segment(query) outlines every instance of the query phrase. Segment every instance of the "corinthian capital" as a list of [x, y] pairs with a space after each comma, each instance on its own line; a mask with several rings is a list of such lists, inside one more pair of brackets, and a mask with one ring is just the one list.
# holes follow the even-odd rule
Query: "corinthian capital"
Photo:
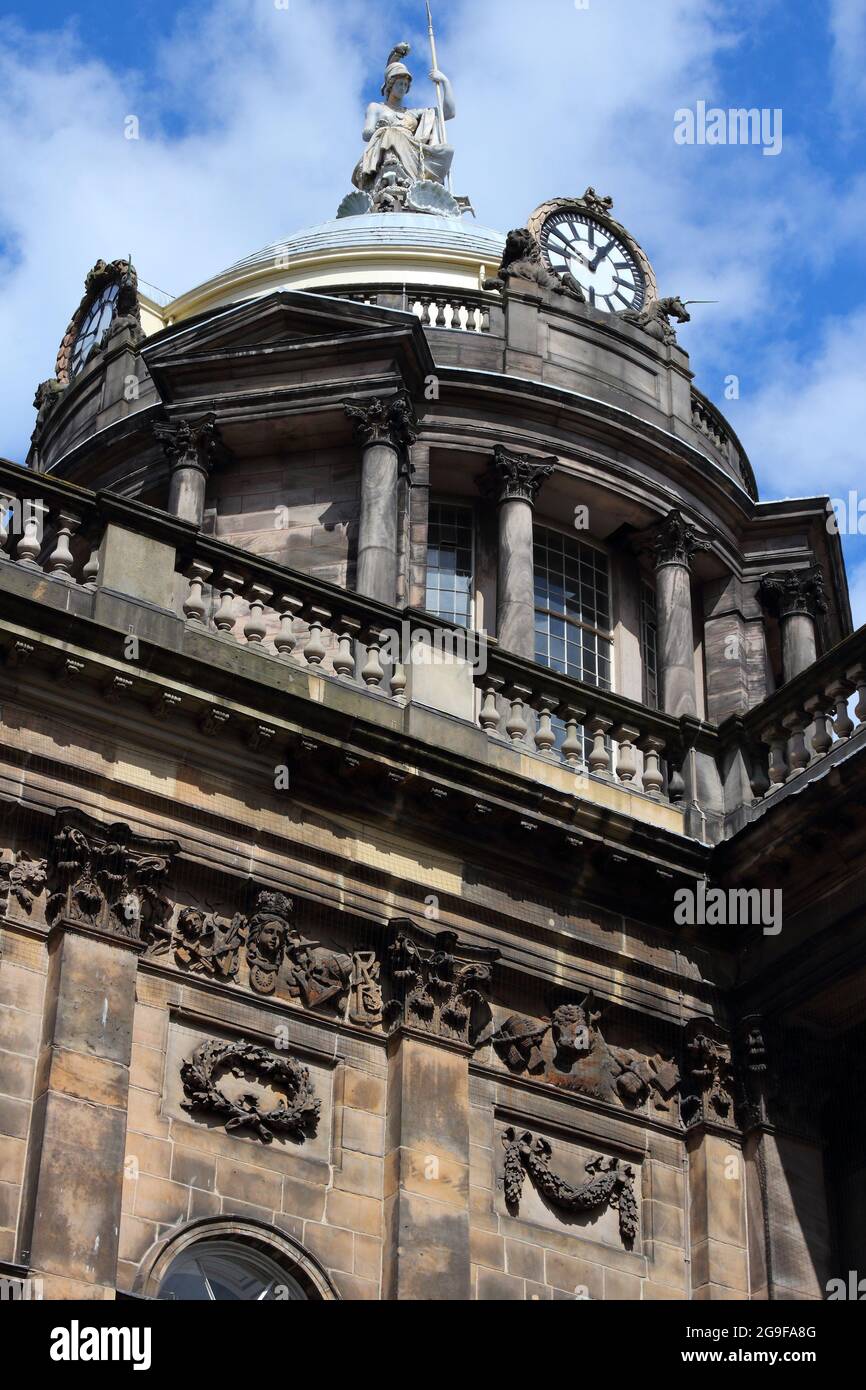
[[512, 500], [520, 500], [534, 505], [542, 484], [554, 471], [557, 462], [556, 458], [538, 459], [525, 455], [513, 453], [502, 446], [496, 446], [489, 469], [478, 481], [479, 488], [486, 497], [499, 503]]
[[825, 593], [823, 572], [820, 565], [816, 564], [806, 569], [780, 572], [763, 576], [759, 590], [760, 601], [770, 613], [780, 619], [804, 613], [814, 618], [828, 609]]
[[684, 517], [678, 509], [674, 509], [655, 527], [644, 533], [644, 548], [649, 549], [654, 553], [657, 568], [674, 564], [689, 568], [692, 555], [700, 551], [710, 550], [710, 542], [700, 537], [697, 531]]
[[366, 404], [360, 405], [353, 402], [343, 403], [346, 416], [353, 421], [356, 440], [362, 447], [378, 444], [388, 445], [403, 453], [417, 440], [417, 423], [413, 405], [408, 393], [402, 392], [388, 400], [377, 398]]
[[161, 444], [173, 472], [176, 468], [196, 468], [207, 475], [215, 462], [228, 456], [228, 451], [223, 443], [215, 415], [211, 413], [197, 421], [182, 419], [167, 423], [154, 424], [154, 433]]

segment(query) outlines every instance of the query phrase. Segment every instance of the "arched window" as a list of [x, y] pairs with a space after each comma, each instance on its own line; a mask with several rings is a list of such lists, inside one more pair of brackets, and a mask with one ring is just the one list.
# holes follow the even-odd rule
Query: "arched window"
[[197, 1301], [306, 1301], [309, 1296], [298, 1281], [279, 1263], [261, 1251], [236, 1242], [221, 1240], [203, 1240], [182, 1251], [172, 1262], [159, 1287], [158, 1298], [162, 1300]]
[[563, 533], [537, 526], [534, 532], [535, 617], [535, 658], [538, 663], [579, 680], [606, 689], [611, 687], [612, 645], [609, 568], [605, 552]]
[[152, 1247], [142, 1261], [132, 1291], [138, 1296], [174, 1301], [268, 1301], [335, 1300], [338, 1296], [326, 1273], [314, 1256], [292, 1237], [264, 1222], [224, 1216], [199, 1219], [173, 1231]]

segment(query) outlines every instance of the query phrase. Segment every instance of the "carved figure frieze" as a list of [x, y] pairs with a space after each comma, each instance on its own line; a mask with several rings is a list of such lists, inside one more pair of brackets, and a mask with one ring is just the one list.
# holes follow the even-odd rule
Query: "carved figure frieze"
[[248, 919], [246, 955], [251, 988], [262, 995], [271, 995], [276, 991], [277, 978], [284, 961], [290, 930], [290, 921], [294, 906], [292, 899], [278, 892], [263, 891], [258, 896], [255, 913]]
[[639, 1213], [634, 1188], [635, 1174], [633, 1168], [616, 1157], [595, 1157], [585, 1164], [588, 1180], [580, 1187], [573, 1186], [552, 1168], [552, 1148], [549, 1142], [527, 1131], [519, 1132], [512, 1127], [504, 1131], [502, 1138], [505, 1149], [504, 1186], [506, 1204], [515, 1215], [518, 1211], [525, 1180], [528, 1175], [536, 1189], [553, 1207], [567, 1213], [586, 1212], [611, 1207], [618, 1211], [620, 1234], [625, 1245], [630, 1247], [638, 1232]]
[[[181, 1080], [187, 1098], [181, 1103], [184, 1110], [219, 1116], [229, 1133], [246, 1128], [251, 1129], [264, 1143], [271, 1143], [276, 1133], [303, 1139], [314, 1133], [320, 1115], [321, 1101], [316, 1097], [308, 1069], [288, 1055], [278, 1055], [242, 1039], [238, 1041], [209, 1041], [202, 1043], [180, 1069]], [[251, 1090], [226, 1089], [228, 1078], [248, 1084]], [[275, 1103], [274, 1092], [280, 1093]]]
[[386, 1010], [386, 1020], [393, 1029], [401, 1023], [441, 1037], [474, 1045], [491, 1017], [488, 998], [492, 981], [493, 966], [499, 955], [498, 950], [461, 944], [456, 933], [446, 930], [433, 933], [406, 918], [391, 923], [397, 934], [388, 951], [388, 966], [395, 993]]
[[10, 898], [14, 898], [24, 911], [30, 915], [36, 897], [42, 889], [47, 879], [47, 866], [45, 860], [31, 860], [25, 853], [18, 851], [11, 860], [0, 860], [0, 912], [5, 912]]
[[520, 1015], [511, 1015], [492, 1037], [491, 1041], [499, 1056], [514, 1074], [526, 1073], [563, 1090], [572, 1090], [608, 1102], [618, 1102], [632, 1109], [646, 1105], [663, 1115], [676, 1118], [678, 1112], [679, 1066], [673, 1057], [645, 1053], [607, 1044], [599, 1026], [601, 1012], [590, 992], [582, 1002], [561, 1004], [554, 1008], [549, 1019], [542, 1021]]
[[70, 808], [58, 812], [49, 873], [52, 890], [45, 911], [50, 924], [62, 919], [143, 944], [149, 953], [158, 956], [168, 952], [171, 940], [170, 918], [172, 907], [164, 892], [165, 883], [180, 846], [174, 841], [157, 840], [137, 835], [125, 822], [104, 827], [85, 813]]
[[211, 912], [207, 912], [195, 907], [188, 907], [180, 913], [175, 927], [174, 950], [176, 962], [192, 973], [223, 981], [236, 981], [239, 971], [240, 953], [244, 943], [246, 923], [242, 914], [236, 914], [230, 922]]

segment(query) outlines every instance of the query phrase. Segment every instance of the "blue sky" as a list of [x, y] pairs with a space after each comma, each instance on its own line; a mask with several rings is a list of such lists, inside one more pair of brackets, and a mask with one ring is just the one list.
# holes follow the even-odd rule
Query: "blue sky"
[[[701, 388], [724, 408], [750, 453], [764, 497], [860, 493], [866, 511], [866, 257], [866, 0], [590, 0], [587, 9], [565, 0], [434, 0], [442, 66], [453, 79], [457, 98], [455, 185], [472, 196], [480, 222], [508, 231], [548, 197], [594, 187], [616, 198], [615, 212], [648, 251], [664, 293], [717, 300], [680, 332]], [[33, 419], [32, 390], [52, 369], [56, 348], [91, 263], [132, 252], [143, 278], [177, 294], [266, 243], [334, 215], [358, 155], [364, 102], [377, 93], [385, 57], [396, 40], [413, 40], [417, 96], [429, 96], [423, 3], [368, 0], [214, 0], [209, 6], [45, 0], [37, 7], [12, 2], [0, 12], [0, 455], [23, 460]], [[675, 112], [702, 101], [711, 107], [781, 108], [784, 140], [777, 158], [749, 146], [680, 146], [673, 139]], [[856, 615], [866, 621], [866, 534], [845, 539]], [[140, 140], [124, 140], [124, 119], [139, 117]], [[740, 400], [724, 400], [725, 378], [739, 377]]]

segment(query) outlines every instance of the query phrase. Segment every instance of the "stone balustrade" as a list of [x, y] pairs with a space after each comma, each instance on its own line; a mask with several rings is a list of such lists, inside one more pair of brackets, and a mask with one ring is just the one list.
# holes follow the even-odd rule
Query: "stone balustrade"
[[843, 753], [845, 747], [866, 729], [866, 628], [861, 628], [775, 693], [742, 721], [749, 758], [751, 787], [757, 802], [776, 795], [781, 789]]
[[102, 529], [94, 502], [94, 493], [0, 462], [0, 558], [68, 584], [75, 584], [91, 590], [96, 587]]
[[719, 454], [727, 458], [737, 471], [748, 493], [756, 501], [758, 497], [756, 480], [749, 460], [743, 447], [734, 432], [712, 401], [692, 385], [691, 390], [691, 411], [693, 427], [707, 438]]
[[411, 309], [426, 327], [488, 334], [491, 330], [491, 303], [480, 296], [471, 296], [463, 294], [446, 292], [413, 294], [409, 296]]

